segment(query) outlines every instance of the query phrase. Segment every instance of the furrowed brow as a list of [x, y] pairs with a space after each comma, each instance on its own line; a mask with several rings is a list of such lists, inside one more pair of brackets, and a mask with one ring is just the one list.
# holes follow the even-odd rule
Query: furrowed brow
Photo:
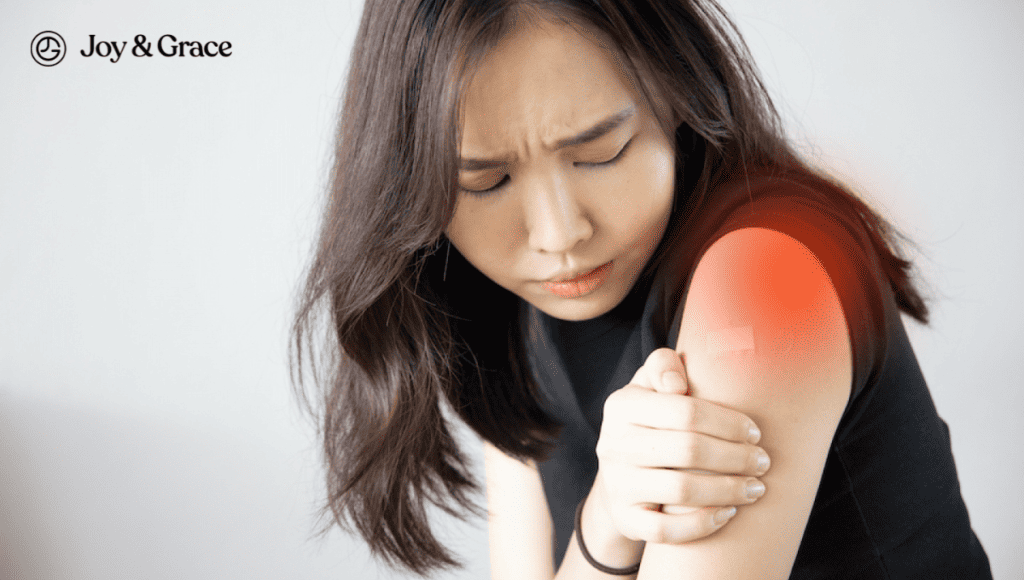
[[574, 136], [557, 141], [552, 149], [556, 150], [588, 143], [597, 140], [620, 126], [632, 117], [635, 113], [635, 107], [629, 107], [599, 122], [595, 125]]
[[[602, 120], [593, 126], [573, 136], [556, 141], [552, 149], [556, 150], [586, 144], [601, 138], [617, 128], [633, 117], [636, 111], [634, 107], [629, 107]], [[459, 166], [461, 171], [476, 171], [501, 167], [507, 164], [507, 160], [497, 159], [461, 158]]]

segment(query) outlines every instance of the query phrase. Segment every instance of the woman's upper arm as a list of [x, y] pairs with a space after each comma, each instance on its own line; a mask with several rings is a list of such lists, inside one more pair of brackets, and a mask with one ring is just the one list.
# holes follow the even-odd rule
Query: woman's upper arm
[[487, 501], [490, 564], [493, 580], [517, 579], [530, 580], [538, 579], [549, 580], [554, 577], [552, 540], [553, 528], [539, 472], [533, 462], [524, 463], [508, 456], [486, 441], [484, 447]]
[[764, 228], [745, 228], [730, 232], [714, 243], [699, 262], [688, 292], [676, 351], [683, 353], [692, 394], [739, 410], [754, 419], [764, 433], [760, 445], [769, 453], [773, 466], [763, 478], [767, 492], [757, 503], [741, 507], [733, 520], [720, 531], [704, 539], [681, 545], [647, 545], [639, 578], [691, 578], [684, 571], [691, 570], [702, 579], [788, 578], [812, 507], [832, 438], [851, 392], [852, 358], [849, 335], [839, 298], [823, 266], [803, 244], [784, 234]]

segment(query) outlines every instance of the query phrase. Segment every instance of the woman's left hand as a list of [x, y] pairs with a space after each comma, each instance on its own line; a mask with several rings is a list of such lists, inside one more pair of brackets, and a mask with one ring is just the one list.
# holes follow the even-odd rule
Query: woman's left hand
[[[765, 490], [758, 478], [768, 469], [768, 457], [764, 450], [755, 446], [761, 435], [753, 420], [745, 414], [713, 402], [689, 396], [685, 368], [679, 354], [666, 347], [653, 352], [627, 385], [611, 394], [606, 401], [601, 431], [597, 446], [599, 466], [593, 489], [584, 509], [584, 521], [607, 522], [626, 539], [659, 543], [685, 543], [704, 537], [719, 530], [735, 512], [734, 506], [752, 504]], [[662, 509], [663, 504], [680, 504], [679, 508]], [[615, 546], [623, 543], [613, 537], [607, 544]]]
[[[662, 348], [653, 352], [633, 376], [631, 383], [663, 394], [689, 395], [689, 385], [683, 355], [668, 348]], [[741, 492], [743, 497], [737, 497], [736, 505], [742, 505], [756, 500], [764, 491], [763, 483], [755, 482], [752, 488], [745, 486]], [[698, 511], [699, 507], [677, 504], [666, 504], [658, 506], [661, 512], [672, 515], [682, 514]], [[762, 475], [771, 464], [767, 455], [760, 451], [755, 460], [757, 464], [752, 475]], [[754, 445], [760, 440], [761, 432], [754, 422], [750, 420], [745, 442]], [[716, 472], [690, 468], [687, 472], [706, 475], [716, 475]], [[694, 408], [697, 413], [700, 407], [712, 404], [704, 401], [694, 401]], [[736, 433], [730, 433], [734, 438]]]

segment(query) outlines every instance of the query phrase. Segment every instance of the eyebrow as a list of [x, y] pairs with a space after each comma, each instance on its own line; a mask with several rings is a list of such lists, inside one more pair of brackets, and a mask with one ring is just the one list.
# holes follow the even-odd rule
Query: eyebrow
[[[592, 142], [606, 135], [620, 126], [633, 117], [636, 111], [635, 107], [630, 107], [601, 120], [596, 124], [574, 136], [561, 139], [555, 142], [553, 150], [577, 146]], [[499, 167], [505, 165], [507, 161], [496, 159], [462, 158], [460, 162], [460, 171], [474, 171]]]

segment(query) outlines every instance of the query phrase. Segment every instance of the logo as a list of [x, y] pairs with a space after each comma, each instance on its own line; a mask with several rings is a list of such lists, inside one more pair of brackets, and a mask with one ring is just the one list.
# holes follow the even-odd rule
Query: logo
[[60, 63], [63, 59], [67, 51], [65, 42], [61, 35], [52, 31], [44, 31], [36, 35], [33, 39], [31, 45], [31, 53], [33, 60], [41, 66], [50, 67]]
[[[233, 45], [231, 41], [207, 40], [179, 40], [174, 34], [164, 34], [155, 42], [148, 39], [145, 34], [134, 35], [134, 45], [130, 46], [127, 40], [109, 40], [99, 39], [94, 33], [88, 36], [87, 48], [78, 51], [81, 56], [87, 58], [95, 57], [115, 63], [121, 62], [122, 57], [145, 58], [159, 57], [198, 58], [230, 58], [233, 54]], [[69, 49], [62, 35], [52, 31], [45, 31], [38, 34], [33, 38], [30, 49], [33, 60], [41, 66], [50, 67], [54, 66], [62, 61]]]
[[[232, 55], [232, 43], [228, 41], [179, 41], [174, 35], [164, 34], [157, 42], [156, 51], [164, 57], [219, 57], [227, 58]], [[91, 57], [95, 55], [101, 58], [109, 58], [110, 62], [117, 63], [126, 52], [128, 45], [128, 41], [113, 41], [97, 40], [96, 35], [90, 34], [88, 51], [81, 49], [80, 54], [84, 57]], [[153, 41], [148, 41], [145, 34], [137, 34], [134, 39], [134, 45], [129, 52], [135, 57], [154, 57]]]

